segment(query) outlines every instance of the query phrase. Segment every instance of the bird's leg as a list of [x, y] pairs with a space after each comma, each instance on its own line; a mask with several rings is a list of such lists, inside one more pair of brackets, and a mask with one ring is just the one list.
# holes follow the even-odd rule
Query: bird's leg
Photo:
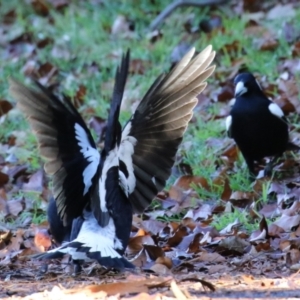
[[82, 271], [81, 262], [80, 260], [72, 260], [74, 268], [74, 273], [72, 274], [76, 275]]
[[276, 155], [276, 157], [275, 155], [266, 166], [264, 170], [264, 176], [269, 176], [269, 178], [272, 174], [273, 168], [275, 164], [280, 157], [282, 155]]
[[249, 177], [248, 177], [250, 181], [254, 181], [256, 177], [255, 170], [254, 160], [252, 159], [250, 159], [246, 157], [244, 157], [247, 165], [248, 167], [249, 173]]

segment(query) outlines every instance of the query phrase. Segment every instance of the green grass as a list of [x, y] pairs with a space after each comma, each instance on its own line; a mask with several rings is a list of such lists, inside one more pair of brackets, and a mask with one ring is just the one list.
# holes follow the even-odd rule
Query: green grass
[[214, 215], [214, 218], [212, 223], [210, 224], [213, 226], [218, 230], [220, 230], [220, 231], [230, 224], [234, 223], [237, 219], [238, 223], [240, 223], [239, 230], [242, 230], [247, 232], [250, 233], [259, 228], [258, 223], [260, 221], [254, 220], [252, 220], [249, 216], [249, 215], [248, 211], [244, 210], [235, 209], [233, 212], [225, 212], [219, 215]]
[[[233, 61], [243, 58], [250, 71], [266, 76], [269, 82], [274, 83], [278, 76], [278, 60], [291, 57], [290, 47], [282, 36], [278, 36], [279, 46], [273, 51], [260, 51], [253, 46], [252, 37], [243, 34], [247, 23], [226, 10], [213, 12], [222, 17], [224, 32], [217, 31], [209, 35], [202, 33], [193, 37], [185, 32], [182, 24], [193, 14], [192, 25], [197, 25], [202, 18], [209, 18], [208, 9], [188, 8], [179, 9], [169, 17], [162, 27], [163, 37], [153, 44], [147, 37], [147, 28], [153, 19], [170, 1], [153, 1], [140, 0], [138, 6], [134, 0], [104, 1], [101, 7], [85, 1], [73, 1], [63, 12], [49, 11], [53, 22], [49, 23], [47, 18], [37, 15], [29, 4], [15, 0], [1, 2], [0, 18], [13, 8], [16, 12], [16, 20], [8, 34], [11, 39], [25, 32], [31, 34], [34, 41], [49, 37], [54, 39], [54, 43], [41, 49], [36, 49], [36, 54], [32, 59], [39, 64], [49, 62], [60, 70], [56, 80], [60, 83], [59, 90], [73, 97], [80, 84], [86, 85], [87, 91], [84, 107], [94, 106], [97, 115], [106, 118], [112, 92], [107, 84], [112, 80], [122, 52], [130, 47], [132, 58], [150, 62], [143, 74], [130, 74], [126, 89], [126, 95], [133, 103], [141, 98], [159, 74], [170, 69], [170, 52], [183, 40], [192, 44], [200, 51], [208, 44], [212, 44], [218, 55], [215, 61], [217, 68], [230, 68]], [[190, 126], [184, 138], [184, 143], [191, 142], [191, 146], [187, 151], [183, 148], [180, 152], [184, 157], [184, 161], [192, 166], [194, 174], [206, 178], [212, 189], [208, 192], [200, 188], [194, 187], [202, 199], [219, 199], [222, 192], [221, 188], [213, 185], [213, 176], [221, 164], [219, 149], [207, 147], [206, 143], [209, 138], [225, 138], [224, 120], [205, 121], [198, 115], [195, 123]], [[13, 131], [25, 130], [28, 136], [17, 156], [21, 163], [28, 162], [32, 171], [40, 167], [40, 160], [34, 135], [30, 131], [26, 122], [21, 116], [17, 118], [8, 118], [0, 125], [0, 142], [5, 143]], [[8, 77], [12, 76], [24, 82], [26, 78], [21, 71], [27, 60], [26, 52], [21, 54], [16, 58], [0, 59], [0, 97], [13, 101], [8, 94]], [[249, 192], [253, 190], [247, 178], [248, 174], [243, 158], [240, 156], [236, 164], [235, 172], [230, 174], [230, 185], [233, 191], [242, 191]], [[110, 29], [114, 21], [119, 14], [134, 20], [136, 29], [131, 38], [115, 37], [110, 34]], [[214, 223], [221, 228], [238, 216], [242, 222], [248, 222], [245, 215], [236, 211], [235, 213], [218, 217]], [[218, 78], [212, 77], [208, 82], [214, 87], [219, 87], [219, 81], [225, 81], [229, 72], [218, 72]], [[263, 25], [270, 27], [276, 32], [281, 31], [283, 19], [275, 21], [263, 21]], [[219, 110], [219, 103], [208, 105], [206, 113], [216, 115]], [[239, 43], [235, 52], [226, 51], [224, 47], [236, 41]], [[300, 9], [292, 21], [296, 28], [300, 30]], [[122, 111], [121, 118], [123, 125], [130, 116], [130, 111]], [[100, 71], [91, 73], [88, 67], [95, 62]], [[266, 187], [261, 194], [261, 201], [266, 202], [268, 198]], [[68, 56], [53, 56], [53, 47]], [[0, 50], [0, 55], [4, 56], [5, 47]], [[168, 187], [176, 179], [169, 180]]]

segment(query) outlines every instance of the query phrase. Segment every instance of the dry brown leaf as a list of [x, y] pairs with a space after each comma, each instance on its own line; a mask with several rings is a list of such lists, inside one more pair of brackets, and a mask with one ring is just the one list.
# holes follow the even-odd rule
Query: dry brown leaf
[[168, 238], [167, 244], [171, 247], [175, 247], [180, 244], [180, 243], [185, 236], [188, 235], [189, 231], [188, 227], [180, 225], [179, 227], [169, 239]]
[[146, 235], [142, 236], [138, 236], [131, 238], [130, 238], [126, 251], [129, 255], [135, 255], [140, 252], [143, 248], [144, 243], [145, 244], [150, 245], [155, 245], [155, 244], [151, 236], [149, 235]]
[[9, 101], [5, 100], [0, 100], [0, 116], [2, 116], [8, 113], [13, 107], [11, 103]]
[[265, 241], [267, 237], [267, 233], [266, 229], [261, 230], [257, 230], [253, 232], [252, 233], [249, 239], [250, 242], [260, 241], [261, 240]]
[[[174, 186], [178, 187], [184, 190], [188, 190], [191, 189], [191, 185], [194, 184], [201, 187], [205, 189], [208, 189], [209, 187], [207, 180], [203, 177], [196, 176], [190, 175], [183, 175], [175, 181]], [[171, 195], [170, 196], [172, 199]]]
[[236, 236], [231, 236], [221, 240], [219, 244], [218, 248], [221, 247], [230, 251], [237, 252], [235, 253], [243, 254], [245, 251], [246, 247], [250, 246], [250, 243]]
[[205, 220], [209, 218], [212, 214], [212, 206], [208, 204], [203, 204], [202, 206], [196, 209], [190, 209], [186, 214], [183, 219], [188, 218], [190, 218], [194, 220], [195, 221]]
[[161, 247], [154, 245], [150, 245], [144, 244], [143, 246], [148, 255], [148, 256], [151, 260], [155, 261], [159, 258], [161, 258], [165, 256], [165, 254]]
[[[197, 253], [200, 249], [200, 238], [204, 237], [203, 236], [203, 234], [199, 233], [198, 233], [194, 235], [193, 239], [189, 245], [187, 251], [187, 253]], [[209, 233], [205, 233], [208, 234], [209, 236]]]
[[35, 73], [36, 73], [37, 77], [42, 85], [48, 85], [49, 81], [53, 78], [52, 77], [58, 73], [58, 69], [55, 66], [48, 62], [42, 64]]
[[74, 106], [78, 109], [79, 108], [83, 105], [86, 94], [87, 89], [86, 88], [84, 85], [79, 85], [79, 86], [78, 90], [77, 90], [75, 95], [73, 101]]
[[47, 16], [49, 13], [49, 7], [47, 3], [43, 0], [31, 0], [31, 4], [36, 13], [39, 14], [43, 16]]
[[159, 264], [163, 264], [164, 265], [168, 268], [171, 269], [173, 265], [173, 263], [171, 259], [171, 258], [164, 256], [162, 257], [158, 257], [155, 262]]
[[7, 206], [7, 210], [9, 214], [13, 216], [17, 216], [19, 215], [22, 210], [23, 212], [24, 204], [24, 200], [22, 197], [21, 199], [15, 200], [11, 200], [6, 202]]
[[259, 50], [264, 51], [272, 51], [276, 49], [279, 45], [279, 41], [274, 38], [270, 38], [268, 39], [264, 39], [256, 40], [256, 44]]
[[157, 274], [164, 276], [169, 275], [171, 275], [172, 274], [170, 270], [166, 265], [158, 263], [155, 263], [154, 265], [150, 267], [150, 271], [151, 270]]
[[216, 252], [212, 253], [205, 252], [201, 252], [201, 254], [194, 260], [197, 261], [202, 261], [208, 263], [221, 263], [225, 262], [226, 258], [222, 256]]
[[273, 223], [274, 224], [280, 227], [286, 232], [290, 232], [291, 230], [292, 229], [298, 227], [300, 223], [300, 215], [292, 216], [282, 215], [280, 218]]
[[68, 290], [67, 293], [70, 294], [74, 294], [79, 291], [86, 293], [84, 294], [92, 295], [100, 292], [104, 292], [108, 295], [115, 295], [117, 294], [124, 295], [132, 293], [148, 293], [150, 288], [154, 288], [158, 286], [164, 286], [164, 285], [168, 286], [170, 278], [155, 277], [157, 278], [150, 278], [138, 280], [121, 282], [110, 283], [98, 285], [92, 285], [84, 287], [77, 289]]
[[29, 191], [40, 192], [40, 194], [43, 190], [44, 180], [44, 170], [42, 169], [40, 169], [30, 176], [29, 181], [26, 183], [24, 183], [22, 189], [25, 191]]
[[16, 16], [16, 12], [15, 9], [12, 9], [10, 10], [3, 15], [2, 20], [3, 23], [9, 25], [9, 24], [13, 24], [15, 20], [17, 15]]
[[44, 229], [37, 229], [34, 239], [34, 245], [40, 249], [40, 251], [44, 252], [50, 249], [51, 245], [52, 245], [51, 238], [48, 232], [48, 230]]
[[156, 235], [166, 226], [165, 223], [162, 222], [157, 220], [146, 220], [141, 222], [141, 228], [142, 228], [147, 232], [153, 235]]
[[3, 187], [7, 182], [8, 184], [9, 178], [10, 177], [6, 174], [2, 172], [0, 172], [0, 186]]
[[[143, 249], [132, 257], [129, 258], [131, 258], [130, 262], [135, 266], [139, 268], [144, 268], [147, 264], [149, 259], [147, 254], [146, 253], [145, 249], [143, 247]], [[127, 249], [126, 252], [127, 254]]]
[[296, 13], [294, 5], [291, 3], [289, 3], [284, 5], [280, 4], [275, 5], [272, 9], [269, 10], [266, 16], [266, 17], [268, 20], [281, 19], [286, 19], [294, 17]]
[[8, 252], [12, 252], [19, 251], [22, 244], [24, 240], [23, 237], [23, 230], [19, 229], [18, 229], [15, 236], [12, 237], [9, 244], [6, 248], [6, 249]]

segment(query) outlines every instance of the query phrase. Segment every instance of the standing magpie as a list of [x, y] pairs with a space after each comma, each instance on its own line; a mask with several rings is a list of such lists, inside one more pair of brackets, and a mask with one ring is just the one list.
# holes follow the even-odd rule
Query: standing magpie
[[234, 81], [235, 89], [235, 102], [229, 115], [226, 120], [226, 127], [228, 136], [234, 139], [242, 154], [247, 164], [250, 174], [250, 178], [255, 178], [255, 161], [259, 161], [265, 157], [270, 156], [274, 157], [264, 170], [265, 175], [271, 175], [273, 165], [282, 154], [292, 146], [293, 148], [298, 147], [289, 142], [288, 124], [283, 112], [279, 106], [267, 98], [263, 92], [259, 84], [255, 78], [251, 73], [241, 73], [235, 77]]
[[57, 212], [64, 227], [72, 226], [69, 239], [56, 249], [37, 255], [38, 258], [57, 258], [69, 253], [73, 260], [96, 260], [104, 267], [120, 269], [134, 266], [122, 256], [129, 240], [133, 212], [142, 212], [151, 202], [158, 192], [163, 189], [171, 172], [177, 150], [182, 140], [183, 135], [192, 116], [197, 100], [196, 96], [202, 92], [206, 86], [205, 80], [214, 72], [214, 66], [209, 67], [215, 55], [210, 45], [192, 60], [195, 49], [191, 49], [175, 67], [167, 74], [162, 74], [157, 78], [141, 101], [133, 115], [122, 130], [119, 121], [119, 113], [129, 67], [129, 51], [122, 59], [121, 65], [116, 72], [115, 83], [107, 125], [104, 148], [99, 152], [90, 132], [82, 118], [69, 99], [65, 97], [61, 100], [37, 82], [38, 90], [28, 88], [15, 80], [11, 80], [10, 90], [20, 109], [27, 117], [36, 134], [41, 155], [46, 159], [45, 170], [53, 178], [53, 194], [56, 202]]

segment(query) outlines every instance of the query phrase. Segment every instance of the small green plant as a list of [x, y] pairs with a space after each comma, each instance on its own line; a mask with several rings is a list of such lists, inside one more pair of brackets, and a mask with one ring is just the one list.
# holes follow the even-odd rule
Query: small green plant
[[174, 214], [170, 216], [166, 216], [166, 215], [162, 217], [158, 217], [157, 220], [165, 222], [181, 222], [186, 212], [183, 212], [179, 214]]
[[30, 211], [26, 210], [22, 212], [18, 218], [18, 219], [21, 223], [27, 219], [28, 217], [32, 218], [32, 223], [37, 224], [39, 224], [47, 220], [45, 211], [41, 208], [41, 201], [42, 203], [41, 195], [39, 192], [31, 191], [24, 191], [20, 190], [15, 195], [14, 193], [13, 198], [18, 199], [22, 198], [27, 199], [32, 202], [32, 208]]
[[250, 221], [249, 214], [246, 210], [240, 210], [236, 208], [233, 212], [225, 212], [219, 215], [214, 215], [213, 222], [210, 224], [220, 231], [230, 224], [234, 223], [237, 220], [240, 225], [241, 225], [240, 229], [247, 230], [245, 231], [250, 233], [257, 229], [258, 229], [258, 221], [254, 220], [255, 221], [251, 220]]

